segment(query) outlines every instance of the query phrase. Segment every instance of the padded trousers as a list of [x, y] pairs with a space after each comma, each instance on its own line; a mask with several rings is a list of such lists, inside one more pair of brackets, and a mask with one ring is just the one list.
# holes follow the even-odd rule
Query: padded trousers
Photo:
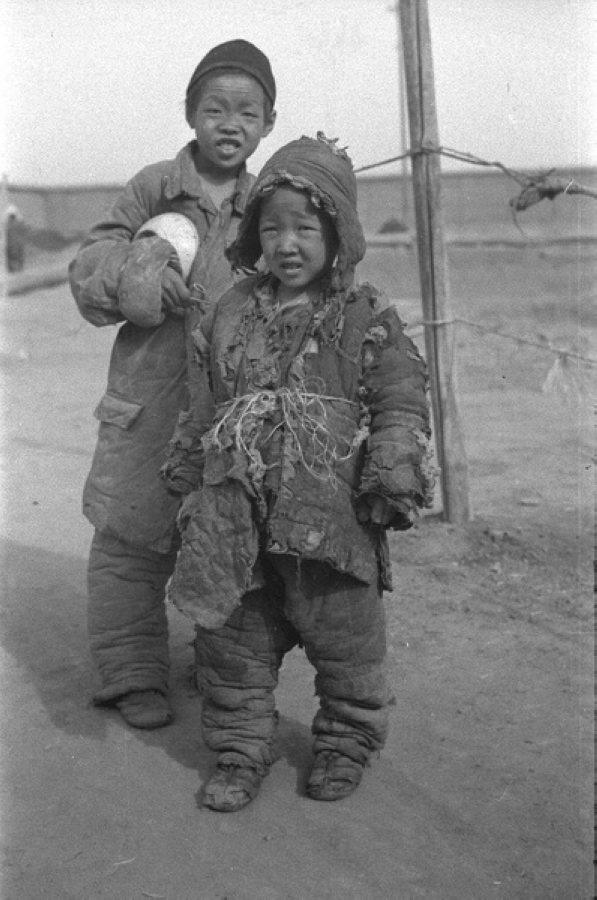
[[88, 633], [91, 653], [101, 679], [101, 688], [94, 697], [95, 704], [110, 703], [130, 691], [155, 689], [165, 694], [167, 690], [169, 665], [168, 630], [164, 598], [166, 584], [173, 570], [176, 557], [176, 549], [166, 555], [132, 546], [118, 539], [96, 531], [91, 546], [88, 567]]
[[212, 630], [196, 627], [196, 653], [198, 684], [203, 695], [202, 728], [205, 743], [226, 762], [252, 765], [263, 774], [277, 757], [275, 737], [277, 718], [274, 693], [284, 655], [299, 643], [316, 671], [315, 684], [320, 706], [312, 725], [314, 752], [325, 749], [337, 750], [361, 763], [366, 761], [371, 752], [382, 748], [387, 737], [389, 695], [385, 674], [386, 639], [383, 601], [377, 584], [367, 585], [320, 562], [266, 553], [262, 558], [266, 586], [245, 595], [240, 605], [221, 628]]

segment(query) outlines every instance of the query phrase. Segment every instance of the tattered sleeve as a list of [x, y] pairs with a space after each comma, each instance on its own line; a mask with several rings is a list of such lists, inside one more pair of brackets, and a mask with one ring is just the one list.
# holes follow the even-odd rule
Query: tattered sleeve
[[[160, 177], [148, 169], [141, 172], [130, 181], [116, 201], [106, 219], [94, 227], [86, 238], [69, 268], [70, 287], [80, 312], [85, 319], [97, 326], [115, 324], [127, 318], [139, 325], [150, 327], [159, 323], [163, 317], [161, 310], [161, 271], [167, 263], [171, 249], [167, 243], [155, 237], [154, 242], [161, 241], [159, 265], [150, 275], [150, 288], [141, 313], [135, 304], [130, 304], [130, 294], [134, 293], [139, 276], [146, 262], [146, 255], [131, 242], [138, 229], [155, 214], [156, 199], [160, 193]], [[136, 260], [134, 254], [141, 254], [142, 259]], [[131, 309], [127, 309], [127, 296]], [[146, 277], [144, 287], [149, 282]]]
[[395, 513], [388, 523], [392, 528], [408, 528], [417, 509], [431, 505], [434, 480], [434, 471], [429, 462], [431, 455], [429, 444], [430, 432], [426, 366], [415, 345], [404, 333], [404, 326], [393, 308], [388, 306], [376, 315], [366, 334], [363, 349], [363, 386], [364, 398], [370, 414], [369, 434], [358, 494], [364, 498], [380, 497]]

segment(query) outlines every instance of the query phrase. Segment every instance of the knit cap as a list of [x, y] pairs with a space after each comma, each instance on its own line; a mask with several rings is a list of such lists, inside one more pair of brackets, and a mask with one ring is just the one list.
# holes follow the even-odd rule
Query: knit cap
[[247, 40], [237, 39], [222, 43], [211, 49], [198, 64], [189, 82], [186, 93], [187, 100], [198, 84], [199, 80], [212, 71], [223, 68], [234, 68], [242, 71], [256, 79], [262, 87], [270, 102], [274, 107], [276, 95], [276, 85], [269, 60], [261, 50]]
[[261, 255], [258, 224], [260, 204], [265, 196], [283, 183], [306, 192], [314, 206], [329, 215], [335, 226], [339, 244], [334, 270], [335, 281], [343, 285], [350, 283], [355, 267], [365, 254], [366, 244], [357, 211], [357, 185], [351, 161], [345, 150], [336, 146], [338, 141], [328, 139], [319, 131], [316, 139], [304, 136], [283, 146], [265, 163], [249, 195], [244, 214], [239, 226], [237, 238], [226, 253], [236, 269], [253, 269]]

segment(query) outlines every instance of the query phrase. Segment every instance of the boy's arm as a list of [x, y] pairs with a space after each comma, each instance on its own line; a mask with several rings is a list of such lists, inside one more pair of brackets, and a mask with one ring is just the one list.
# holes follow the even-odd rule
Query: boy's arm
[[186, 286], [174, 268], [176, 261], [169, 243], [158, 237], [145, 237], [133, 243], [133, 237], [141, 226], [156, 213], [156, 201], [160, 194], [160, 174], [147, 168], [129, 182], [114, 204], [107, 218], [92, 229], [68, 268], [71, 290], [83, 317], [93, 324], [99, 326], [113, 324], [128, 319], [138, 325], [149, 327], [160, 324], [164, 317], [162, 281], [169, 282], [178, 279], [182, 284], [174, 284], [174, 292], [178, 288], [185, 292]]
[[413, 342], [404, 333], [404, 326], [392, 307], [387, 307], [376, 315], [366, 335], [363, 350], [363, 388], [364, 400], [370, 414], [369, 435], [358, 494], [357, 509], [360, 520], [399, 529], [410, 528], [418, 508], [431, 506], [435, 474], [429, 463], [430, 456], [429, 441], [430, 434], [426, 366]]

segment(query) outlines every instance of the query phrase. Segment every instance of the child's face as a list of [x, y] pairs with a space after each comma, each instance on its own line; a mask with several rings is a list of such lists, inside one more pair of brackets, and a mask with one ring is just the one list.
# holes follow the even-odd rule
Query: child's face
[[241, 73], [215, 73], [206, 83], [199, 99], [193, 120], [193, 125], [199, 146], [198, 171], [217, 171], [234, 174], [253, 153], [262, 139], [272, 130], [275, 120], [275, 111], [266, 116], [265, 94], [259, 83], [249, 76]]
[[278, 188], [261, 202], [259, 221], [259, 236], [264, 259], [269, 269], [280, 281], [284, 288], [283, 295], [287, 298], [299, 295], [310, 285], [320, 279], [331, 269], [337, 248], [337, 239], [334, 227], [328, 217], [315, 208], [306, 193], [289, 186]]

